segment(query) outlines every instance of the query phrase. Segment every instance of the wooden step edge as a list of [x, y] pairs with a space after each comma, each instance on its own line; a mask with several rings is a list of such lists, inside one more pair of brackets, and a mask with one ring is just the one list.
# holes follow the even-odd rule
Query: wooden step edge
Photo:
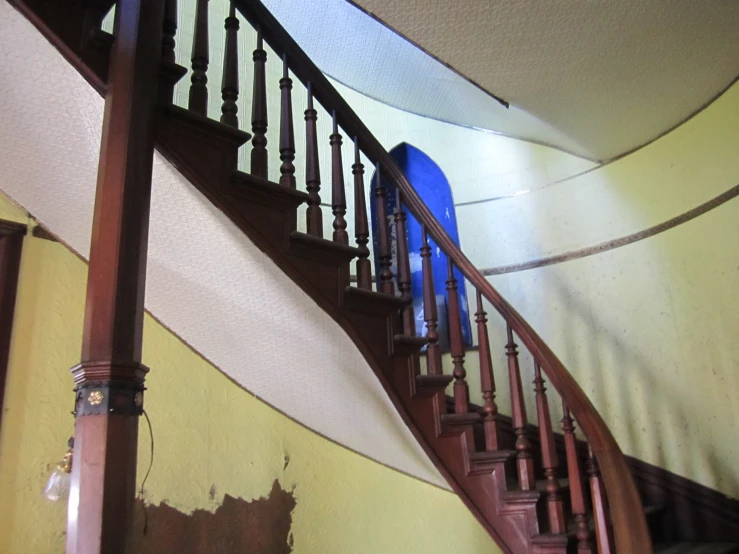
[[188, 72], [188, 68], [172, 62], [166, 61], [162, 61], [160, 64], [160, 76], [166, 84], [172, 87], [178, 83]]
[[319, 259], [324, 262], [335, 265], [348, 264], [353, 259], [359, 256], [360, 252], [358, 248], [340, 244], [327, 239], [322, 238], [298, 231], [292, 231], [289, 238], [291, 254], [311, 259]]
[[[99, 55], [109, 59], [112, 48], [115, 41], [114, 35], [99, 28], [95, 28], [91, 32], [86, 44], [85, 48], [93, 50]], [[172, 87], [184, 77], [188, 73], [189, 69], [176, 63], [164, 60], [161, 60], [160, 65], [161, 77], [168, 85]]]
[[237, 170], [233, 172], [229, 178], [229, 193], [242, 197], [251, 199], [261, 204], [274, 205], [290, 208], [295, 208], [308, 201], [309, 197], [307, 193], [293, 189], [254, 175]]
[[460, 426], [473, 425], [478, 422], [481, 418], [480, 414], [473, 412], [467, 412], [469, 413], [457, 414], [446, 414], [442, 415], [442, 421], [446, 424], [452, 426]]
[[739, 553], [739, 543], [727, 543], [688, 541], [662, 541], [654, 544], [654, 554], [735, 554]]
[[452, 375], [417, 375], [415, 379], [416, 381], [416, 394], [420, 396], [426, 396], [431, 397], [440, 392], [443, 392], [446, 388], [454, 379]]
[[505, 464], [517, 454], [514, 450], [498, 450], [494, 451], [474, 452], [469, 454], [469, 474], [473, 475], [488, 474], [499, 469], [501, 465]]
[[346, 286], [344, 293], [342, 308], [365, 314], [377, 315], [386, 317], [397, 313], [410, 302], [405, 298], [384, 293], [359, 288], [352, 286]]
[[91, 32], [87, 41], [85, 47], [97, 50], [109, 56], [111, 50], [115, 40], [114, 35], [99, 28], [94, 28]]
[[362, 289], [354, 286], [347, 286], [345, 290], [345, 295], [361, 303], [366, 303], [369, 307], [373, 305], [378, 305], [386, 306], [395, 310], [400, 310], [409, 304], [410, 300], [406, 298], [366, 289]]
[[231, 143], [236, 146], [241, 146], [250, 140], [251, 134], [245, 131], [223, 124], [218, 121], [208, 118], [176, 105], [171, 104], [162, 107], [161, 109], [164, 115], [185, 124], [195, 128], [200, 132], [216, 136]]
[[[570, 483], [568, 478], [558, 478], [557, 480], [559, 487], [560, 494], [564, 495], [566, 491], [569, 491]], [[546, 485], [547, 487], [547, 479], [538, 479], [535, 484], [536, 490], [543, 493], [547, 492]]]
[[471, 431], [473, 426], [481, 420], [480, 415], [474, 412], [469, 413], [459, 414], [442, 414], [440, 418], [440, 436], [449, 436], [458, 435], [467, 431]]
[[418, 353], [429, 341], [424, 337], [404, 335], [394, 335], [393, 340], [393, 350], [392, 355], [397, 357], [408, 356]]
[[530, 504], [535, 504], [541, 497], [541, 493], [536, 490], [525, 491], [517, 490], [509, 490], [501, 493], [501, 499], [507, 504], [513, 505]]
[[472, 426], [481, 420], [480, 414], [473, 412], [458, 414], [451, 413], [441, 415], [442, 424], [451, 428], [456, 427], [461, 427]]
[[561, 549], [566, 547], [570, 539], [569, 533], [563, 534], [542, 533], [531, 537], [531, 543], [536, 546], [557, 549]]

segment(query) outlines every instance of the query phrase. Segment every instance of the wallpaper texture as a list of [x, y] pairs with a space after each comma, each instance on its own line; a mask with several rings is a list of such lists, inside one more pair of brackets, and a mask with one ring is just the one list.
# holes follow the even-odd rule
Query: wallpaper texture
[[[256, 395], [315, 431], [388, 465], [441, 486], [447, 486], [398, 415], [369, 366], [345, 333], [235, 227], [157, 154], [154, 167], [146, 299], [146, 308], [218, 367]], [[4, 191], [85, 258], [88, 254], [101, 129], [103, 100], [25, 19], [4, 2], [0, 7], [0, 65], [4, 74], [16, 76], [0, 83], [0, 130], [0, 182]]]

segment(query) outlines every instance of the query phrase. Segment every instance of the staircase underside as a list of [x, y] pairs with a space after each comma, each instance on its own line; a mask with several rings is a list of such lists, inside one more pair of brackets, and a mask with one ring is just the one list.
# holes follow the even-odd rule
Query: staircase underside
[[[398, 311], [404, 305], [400, 298], [350, 287], [349, 262], [359, 254], [357, 249], [298, 232], [296, 211], [307, 201], [307, 194], [237, 171], [237, 150], [249, 139], [249, 135], [172, 105], [160, 109], [156, 134], [157, 149], [212, 205], [204, 204], [203, 211], [217, 207], [237, 228], [232, 228], [219, 214], [214, 217], [232, 233], [245, 233], [253, 244], [271, 259], [281, 272], [338, 324], [373, 371], [400, 417], [438, 470], [494, 539], [508, 552], [538, 554], [561, 553], [574, 547], [574, 533], [553, 536], [540, 526], [543, 490], [520, 491], [514, 482], [513, 449], [485, 452], [474, 432], [481, 416], [477, 413], [448, 413], [445, 391], [453, 377], [421, 375], [418, 354], [425, 340], [402, 335]], [[110, 37], [100, 32], [94, 47], [78, 51], [66, 45], [63, 34], [74, 22], [64, 21], [55, 34], [36, 22], [98, 91], [103, 89]], [[726, 554], [734, 551], [732, 545], [695, 546], [683, 543], [665, 546], [659, 553], [710, 552]], [[173, 64], [163, 64], [162, 79], [173, 81], [185, 73]], [[243, 340], [249, 351], [251, 336], [243, 331], [225, 339], [225, 344]], [[278, 331], [281, 323], [285, 335], [295, 314], [288, 311], [271, 331]], [[257, 287], [247, 279], [241, 280], [232, 275], [233, 292], [241, 288]], [[291, 299], [277, 298], [267, 311], [272, 313], [280, 306], [292, 308]], [[303, 360], [293, 375], [296, 380], [313, 368]], [[341, 349], [333, 345], [327, 351], [340, 358], [349, 351], [345, 344]], [[215, 306], [227, 314], [230, 293]], [[280, 349], [280, 341], [272, 339], [269, 349]], [[251, 262], [263, 265], [264, 261], [252, 254]], [[254, 364], [247, 371], [260, 373], [261, 367]], [[40, 11], [44, 3], [27, 2]], [[408, 438], [404, 426], [396, 437]], [[386, 397], [372, 379], [378, 396]], [[356, 391], [367, 395], [367, 389], [355, 387]], [[417, 454], [411, 447], [402, 454]], [[212, 268], [221, 262], [212, 257]], [[368, 384], [366, 374], [357, 378]], [[184, 244], [185, 249], [193, 250], [193, 244]], [[266, 378], [273, 368], [263, 369]], [[51, 13], [40, 19], [50, 21]], [[164, 209], [173, 208], [165, 201]], [[251, 352], [251, 357], [265, 363]]]
[[[444, 488], [449, 487], [409, 431], [355, 345], [317, 305], [259, 250], [251, 241], [159, 154], [155, 156], [146, 299], [147, 309], [197, 351], [246, 389], [298, 422], [332, 440], [392, 468]], [[0, 85], [4, 106], [0, 136], [0, 177], [2, 189], [83, 258], [88, 256], [104, 101], [25, 19], [2, 1], [0, 43], [5, 54], [0, 60], [4, 74], [15, 76]]]

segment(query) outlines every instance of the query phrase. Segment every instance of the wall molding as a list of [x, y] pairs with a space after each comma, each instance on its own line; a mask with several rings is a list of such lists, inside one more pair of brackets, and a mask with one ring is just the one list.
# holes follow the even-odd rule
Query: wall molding
[[597, 254], [634, 243], [653, 236], [683, 224], [718, 207], [739, 195], [739, 185], [736, 185], [723, 193], [704, 203], [690, 210], [659, 224], [629, 235], [587, 247], [555, 255], [520, 263], [493, 267], [480, 270], [483, 275], [488, 276], [517, 272], [565, 262]]

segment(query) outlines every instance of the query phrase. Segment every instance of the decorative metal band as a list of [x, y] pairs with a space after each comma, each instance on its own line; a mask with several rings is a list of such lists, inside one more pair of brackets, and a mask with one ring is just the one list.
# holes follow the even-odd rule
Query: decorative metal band
[[93, 415], [127, 415], [138, 416], [143, 413], [143, 396], [145, 388], [142, 383], [121, 381], [92, 381], [79, 385], [74, 389], [76, 394], [74, 417]]

